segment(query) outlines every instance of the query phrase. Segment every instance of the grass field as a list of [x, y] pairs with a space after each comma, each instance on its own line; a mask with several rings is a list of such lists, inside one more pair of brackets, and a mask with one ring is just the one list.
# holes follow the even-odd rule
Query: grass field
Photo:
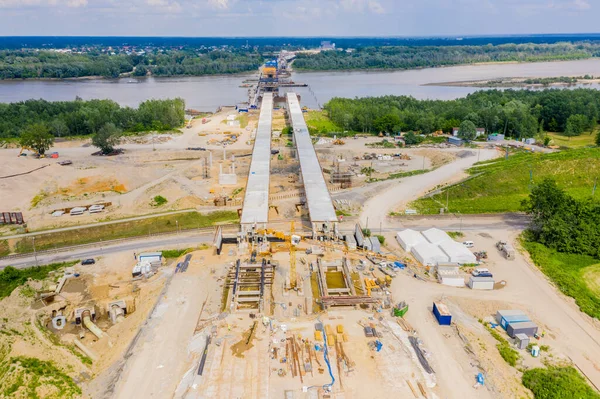
[[579, 136], [570, 137], [570, 138], [559, 133], [547, 132], [548, 136], [552, 139], [551, 145], [555, 145], [563, 147], [578, 148], [595, 145], [595, 138], [597, 133], [590, 134], [588, 131]]
[[[172, 215], [162, 216], [146, 219], [99, 226], [36, 236], [35, 243], [37, 250], [42, 250], [122, 238], [144, 236], [150, 234], [176, 231], [179, 226], [179, 230], [207, 227], [220, 223], [235, 222], [239, 221], [237, 212], [231, 211], [219, 211], [214, 213], [202, 214], [194, 212]], [[33, 252], [33, 242], [31, 238], [23, 238], [16, 243], [16, 253], [22, 253]]]
[[0, 257], [8, 255], [10, 253], [9, 248], [8, 242], [5, 240], [0, 240]]
[[339, 134], [344, 130], [338, 126], [330, 120], [328, 116], [326, 111], [309, 111], [304, 114], [307, 125], [311, 134], [327, 134], [333, 132]]
[[22, 269], [16, 269], [12, 267], [7, 267], [0, 272], [0, 299], [8, 296], [12, 293], [14, 289], [24, 284], [28, 279], [37, 280], [42, 280], [47, 278], [50, 272], [63, 268], [72, 266], [80, 261], [70, 261], [72, 262], [57, 263], [41, 266]]
[[[539, 269], [551, 279], [561, 292], [570, 297], [574, 298], [581, 311], [600, 320], [600, 296], [597, 290], [600, 276], [600, 260], [586, 255], [560, 253], [548, 248], [541, 244], [522, 240], [523, 247], [529, 252], [532, 259]], [[588, 281], [587, 278], [593, 278], [595, 281]]]
[[[521, 210], [520, 202], [528, 196], [532, 186], [548, 176], [555, 179], [558, 185], [574, 197], [580, 199], [591, 197], [595, 179], [600, 177], [600, 148], [582, 148], [546, 154], [520, 152], [512, 155], [506, 160], [502, 158], [478, 164], [469, 170], [472, 178], [462, 183], [449, 187], [431, 198], [424, 198], [413, 202], [410, 206], [425, 214], [438, 213], [440, 208], [445, 206], [447, 197], [449, 212], [460, 212], [464, 214], [487, 213], [514, 212]], [[596, 193], [595, 199], [600, 201], [600, 193]]]

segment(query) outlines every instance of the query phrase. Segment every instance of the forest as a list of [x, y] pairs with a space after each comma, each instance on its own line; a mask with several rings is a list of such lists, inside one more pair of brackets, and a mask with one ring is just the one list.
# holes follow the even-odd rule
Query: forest
[[419, 100], [406, 96], [391, 96], [359, 98], [355, 99], [333, 98], [324, 107], [333, 122], [347, 131], [378, 133], [382, 132], [395, 133], [403, 131], [415, 131], [426, 134], [441, 130], [448, 132], [468, 119], [478, 127], [485, 128], [488, 133], [498, 132], [517, 139], [534, 136], [539, 131], [561, 132], [567, 135], [575, 136], [594, 129], [600, 116], [600, 91], [591, 89], [576, 89], [570, 90], [546, 89], [544, 90], [493, 90], [479, 91], [455, 100]]
[[145, 76], [149, 73], [158, 76], [193, 75], [192, 76], [236, 73], [256, 70], [263, 62], [262, 56], [258, 53], [248, 50], [234, 50], [230, 51], [218, 50], [160, 50], [156, 49], [139, 55], [118, 52], [109, 55], [99, 50], [95, 50], [84, 53], [75, 53], [40, 50], [8, 50], [0, 51], [0, 80], [7, 79], [30, 79], [35, 78], [54, 79], [75, 78], [97, 76], [108, 78], [116, 78], [129, 72], [135, 76]]
[[477, 63], [496, 62], [534, 62], [556, 60], [574, 60], [600, 56], [600, 43], [592, 42], [580, 42], [582, 43], [526, 44], [511, 44], [472, 46], [387, 46], [358, 48], [352, 51], [323, 51], [315, 54], [299, 53], [292, 66], [298, 70], [342, 70], [365, 69], [409, 69]]
[[139, 132], [152, 130], [161, 131], [181, 127], [185, 121], [184, 109], [186, 105], [181, 98], [166, 100], [149, 100], [141, 103], [138, 108], [123, 107], [111, 100], [72, 101], [50, 102], [43, 100], [30, 100], [22, 102], [6, 104], [0, 103], [0, 138], [17, 138], [30, 127], [42, 125], [55, 137], [91, 135], [98, 132], [103, 126], [110, 124], [125, 132]]

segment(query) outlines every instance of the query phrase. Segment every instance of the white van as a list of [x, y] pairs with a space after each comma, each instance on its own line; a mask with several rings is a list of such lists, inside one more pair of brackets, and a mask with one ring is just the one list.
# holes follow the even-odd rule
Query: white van
[[486, 277], [492, 277], [492, 273], [486, 268], [476, 268], [470, 273], [475, 277], [479, 277], [477, 276]]
[[472, 241], [465, 241], [464, 240], [463, 245], [468, 248], [472, 248], [474, 246], [474, 242]]

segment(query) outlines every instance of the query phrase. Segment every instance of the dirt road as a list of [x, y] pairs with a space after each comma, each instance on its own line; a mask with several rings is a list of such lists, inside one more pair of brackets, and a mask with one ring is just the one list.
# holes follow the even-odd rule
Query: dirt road
[[361, 224], [365, 225], [368, 217], [370, 225], [377, 226], [381, 223], [385, 227], [389, 225], [388, 214], [397, 207], [402, 205], [419, 197], [431, 189], [442, 184], [458, 180], [464, 175], [464, 171], [478, 161], [478, 159], [482, 161], [492, 159], [499, 155], [497, 150], [482, 149], [479, 153], [476, 150], [472, 151], [472, 155], [462, 158], [458, 158], [454, 161], [431, 172], [425, 174], [413, 176], [401, 179], [394, 184], [382, 189], [369, 199], [364, 204], [360, 217]]

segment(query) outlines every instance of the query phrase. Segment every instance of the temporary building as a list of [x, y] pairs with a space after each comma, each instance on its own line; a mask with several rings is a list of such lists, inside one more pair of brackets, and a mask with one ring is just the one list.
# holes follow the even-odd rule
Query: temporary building
[[477, 261], [475, 255], [462, 244], [455, 241], [444, 241], [439, 244], [440, 249], [447, 255], [450, 261], [461, 264], [476, 263]]
[[496, 319], [499, 324], [506, 330], [510, 323], [515, 323], [520, 322], [531, 321], [529, 317], [523, 311], [519, 310], [499, 310], [496, 314]]
[[70, 214], [71, 216], [76, 215], [81, 215], [88, 209], [84, 207], [75, 207], [70, 210]]
[[448, 258], [438, 246], [427, 242], [422, 242], [412, 248], [411, 252], [416, 259], [422, 264], [427, 266], [434, 266], [440, 263], [444, 263], [449, 261]]
[[520, 333], [515, 335], [517, 349], [526, 349], [530, 342], [530, 336], [529, 338], [526, 334]]
[[378, 237], [370, 237], [371, 245], [371, 251], [372, 251], [376, 253], [381, 253], [381, 246]]
[[528, 336], [534, 336], [538, 330], [538, 326], [534, 323], [530, 321], [526, 322], [513, 323], [509, 324], [507, 328], [507, 332], [510, 337], [513, 338], [518, 334], [524, 334]]
[[495, 282], [493, 278], [491, 277], [477, 277], [471, 276], [468, 284], [471, 289], [482, 290], [493, 290]]
[[449, 241], [453, 241], [449, 235], [445, 232], [439, 229], [435, 228], [431, 228], [429, 229], [424, 231], [422, 234], [427, 240], [429, 242], [436, 245], [439, 245], [443, 242]]
[[147, 262], [151, 263], [156, 262], [161, 262], [162, 260], [162, 252], [150, 252], [146, 253], [140, 253], [138, 257], [138, 262], [142, 263], [143, 262]]
[[396, 239], [400, 245], [405, 251], [410, 252], [414, 246], [418, 244], [426, 241], [425, 237], [420, 233], [411, 229], [406, 229], [402, 231], [396, 233]]
[[437, 274], [438, 282], [443, 285], [457, 287], [464, 287], [465, 283], [464, 278], [460, 272], [458, 264], [454, 263], [438, 263], [436, 268]]

